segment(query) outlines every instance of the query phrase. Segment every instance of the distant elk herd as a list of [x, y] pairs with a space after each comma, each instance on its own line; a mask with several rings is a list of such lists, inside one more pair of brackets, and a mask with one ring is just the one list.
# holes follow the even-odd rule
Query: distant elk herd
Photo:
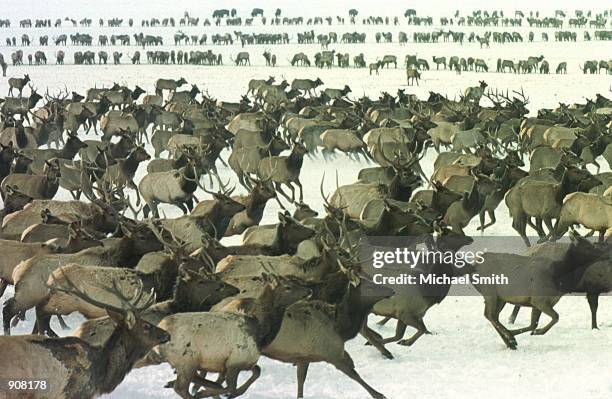
[[[358, 31], [345, 33], [329, 32], [315, 33], [314, 26], [320, 26], [345, 23], [344, 17], [316, 17], [308, 19], [282, 17], [282, 10], [278, 9], [267, 20], [262, 9], [256, 7], [244, 21], [237, 14], [236, 8], [215, 10], [212, 14], [214, 26], [220, 26], [222, 21], [234, 31], [225, 33], [194, 33], [194, 27], [213, 25], [208, 18], [193, 17], [187, 12], [180, 18], [144, 19], [138, 24], [132, 19], [114, 18], [95, 21], [90, 18], [74, 19], [67, 17], [63, 19], [26, 19], [19, 21], [19, 28], [61, 28], [65, 25], [87, 29], [97, 26], [119, 29], [125, 26], [131, 29], [157, 27], [178, 28], [177, 32], [170, 36], [149, 33], [145, 29], [139, 32], [95, 35], [86, 32], [62, 33], [56, 36], [46, 34], [35, 38], [26, 33], [5, 38], [6, 47], [21, 47], [10, 54], [11, 65], [44, 65], [54, 60], [56, 64], [72, 63], [77, 65], [139, 63], [165, 64], [224, 65], [223, 55], [211, 49], [201, 50], [192, 46], [225, 45], [262, 45], [266, 46], [285, 45], [295, 42], [300, 45], [318, 43], [322, 49], [311, 58], [300, 52], [289, 60], [280, 59], [267, 47], [258, 60], [272, 67], [288, 62], [292, 66], [344, 67], [367, 68], [371, 74], [388, 65], [387, 58], [396, 55], [388, 55], [366, 62], [363, 52], [353, 56], [328, 49], [330, 45], [353, 43], [366, 43], [367, 35]], [[503, 12], [477, 10], [465, 16], [457, 14], [450, 17], [442, 17], [439, 22], [441, 29], [430, 31], [401, 32], [377, 31], [369, 38], [377, 43], [390, 43], [396, 41], [402, 46], [408, 44], [410, 35], [414, 44], [425, 43], [452, 42], [461, 45], [465, 42], [479, 44], [480, 48], [489, 47], [491, 43], [512, 43], [537, 40], [535, 32], [530, 31], [525, 38], [518, 32], [493, 30], [502, 27], [521, 27], [524, 20], [532, 28], [557, 29], [550, 36], [556, 41], [577, 41], [575, 30], [563, 30], [564, 24], [573, 29], [593, 29], [584, 31], [583, 40], [612, 40], [612, 30], [604, 30], [610, 25], [608, 11], [598, 14], [576, 10], [574, 18], [566, 16], [565, 12], [557, 10], [553, 16], [542, 16], [537, 12], [531, 12], [527, 17], [519, 10], [512, 16], [504, 16]], [[448, 69], [459, 73], [469, 71], [481, 72], [550, 73], [567, 73], [566, 61], [551, 67], [548, 60], [539, 59], [535, 69], [531, 57], [527, 60], [497, 59], [497, 68], [490, 67], [484, 59], [476, 57], [452, 57], [448, 58]], [[236, 27], [252, 25], [254, 19], [267, 26], [307, 25], [314, 28], [291, 36], [288, 32], [263, 33], [245, 33]], [[586, 60], [579, 66], [583, 73], [612, 73], [612, 60]], [[432, 17], [419, 17], [415, 10], [409, 9], [404, 13], [408, 26], [432, 26]], [[363, 25], [401, 25], [399, 17], [390, 18], [369, 16], [361, 21]], [[242, 51], [229, 56], [232, 65], [250, 65], [254, 61], [248, 52]], [[407, 57], [406, 68], [420, 70], [407, 72], [407, 78], [420, 76], [420, 71], [429, 69], [428, 59], [411, 66]], [[64, 46], [68, 45], [86, 47], [72, 52], [67, 60], [67, 48], [59, 48], [50, 55], [42, 49], [48, 46]], [[433, 56], [437, 71], [442, 66], [447, 67], [446, 56]], [[471, 26], [488, 28], [492, 30], [465, 33], [460, 30]], [[86, 48], [97, 45], [101, 47], [112, 46], [122, 47], [117, 49], [92, 51]], [[355, 24], [358, 11], [352, 8], [349, 12], [349, 23]], [[170, 45], [179, 46], [191, 45], [191, 49], [161, 49]], [[5, 72], [9, 60], [0, 55], [0, 64]], [[23, 50], [36, 44], [40, 49], [26, 54]], [[1, 20], [0, 27], [11, 28], [11, 20]], [[539, 34], [542, 41], [549, 41], [549, 33], [544, 31]], [[125, 46], [139, 46], [141, 50], [128, 51]]]

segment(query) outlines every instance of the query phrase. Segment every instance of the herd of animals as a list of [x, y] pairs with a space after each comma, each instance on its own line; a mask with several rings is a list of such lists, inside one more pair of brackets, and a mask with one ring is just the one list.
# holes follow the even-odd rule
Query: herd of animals
[[[454, 101], [432, 91], [426, 100], [400, 90], [394, 95], [383, 91], [379, 98], [349, 98], [350, 88], [324, 88], [321, 79], [251, 80], [239, 103], [216, 100], [185, 79], [157, 79], [154, 92], [123, 86], [90, 89], [85, 93], [39, 93], [28, 77], [8, 79], [9, 95], [0, 104], [0, 191], [3, 201], [0, 249], [0, 297], [11, 284], [14, 295], [2, 299], [4, 336], [0, 336], [1, 379], [48, 376], [48, 397], [89, 398], [113, 391], [133, 368], [169, 363], [177, 374], [167, 385], [183, 398], [244, 394], [263, 371], [257, 364], [261, 355], [297, 366], [297, 397], [303, 397], [309, 363], [325, 361], [363, 387], [374, 398], [385, 397], [361, 378], [344, 344], [360, 333], [384, 358], [394, 358], [386, 343], [412, 345], [428, 331], [423, 320], [428, 310], [447, 296], [451, 284], [441, 285], [433, 296], [414, 286], [385, 287], [371, 282], [367, 261], [360, 259], [359, 242], [367, 236], [400, 236], [436, 251], [459, 251], [474, 240], [464, 231], [478, 215], [482, 232], [496, 223], [495, 210], [503, 200], [510, 212], [513, 227], [529, 248], [527, 255], [487, 252], [484, 262], [460, 270], [444, 262], [418, 266], [410, 273], [447, 275], [505, 273], [512, 287], [475, 286], [485, 300], [485, 315], [508, 348], [517, 349], [516, 334], [545, 334], [560, 318], [553, 306], [569, 292], [585, 293], [592, 313], [592, 328], [597, 328], [598, 296], [612, 290], [609, 242], [612, 231], [612, 172], [599, 172], [602, 163], [612, 164], [612, 101], [601, 94], [582, 103], [541, 110], [529, 118], [525, 93], [492, 91], [483, 80]], [[304, 202], [300, 176], [305, 157], [333, 157], [339, 154], [377, 164], [360, 170], [357, 181], [326, 194], [322, 174], [320, 190], [325, 212], [320, 215]], [[533, 309], [530, 326], [512, 330], [502, 324], [498, 316], [506, 303]], [[54, 315], [66, 329], [62, 316], [77, 312], [88, 319], [69, 336], [59, 338], [49, 322]], [[383, 337], [368, 324], [372, 313], [397, 322], [395, 336]], [[218, 167], [229, 167], [247, 195], [233, 195], [232, 182], [221, 179]], [[279, 202], [278, 223], [260, 225], [268, 201]], [[26, 321], [33, 324], [32, 335], [10, 336], [11, 328]], [[425, 174], [421, 165], [426, 152], [437, 152], [432, 175]], [[243, 234], [241, 245], [223, 245], [223, 238]], [[55, 200], [60, 187], [71, 193], [73, 200]], [[166, 217], [168, 206], [180, 207], [183, 216]], [[595, 233], [596, 241], [581, 235], [576, 227]], [[527, 235], [528, 225], [538, 235], [536, 246]], [[242, 370], [252, 373], [240, 386], [237, 379]], [[538, 329], [542, 312], [552, 320]], [[403, 338], [408, 326], [417, 330], [411, 337]], [[25, 311], [35, 310], [33, 320], [25, 320]], [[521, 296], [507, 294], [529, 286]], [[148, 172], [135, 182], [138, 169]], [[571, 241], [558, 240], [567, 233]]]
[[[276, 26], [277, 31], [265, 33], [248, 33], [241, 31], [197, 34], [193, 28], [211, 26], [211, 20], [190, 16], [187, 11], [181, 18], [142, 19], [140, 25], [145, 31], [133, 32], [138, 25], [132, 18], [99, 19], [97, 26], [120, 29], [125, 26], [131, 30], [115, 34], [100, 34], [96, 37], [88, 32], [61, 33], [56, 36], [41, 35], [37, 38], [27, 33], [16, 34], [5, 38], [6, 47], [16, 48], [6, 60], [0, 53], [0, 61], [5, 77], [9, 59], [13, 66], [27, 65], [44, 65], [54, 59], [56, 64], [72, 63], [79, 65], [132, 63], [136, 65], [145, 61], [151, 64], [223, 65], [223, 55], [211, 49], [201, 51], [201, 46], [218, 45], [285, 45], [295, 42], [300, 45], [318, 43], [323, 50], [310, 57], [301, 51], [286, 61], [292, 66], [344, 67], [369, 68], [370, 74], [392, 63], [397, 66], [397, 56], [389, 55], [367, 62], [363, 53], [351, 57], [346, 53], [328, 49], [330, 45], [353, 43], [366, 43], [368, 36], [363, 32], [325, 32], [322, 26], [336, 24], [343, 25], [345, 20], [342, 16], [330, 17], [297, 18], [281, 17], [283, 11], [278, 8], [269, 20], [265, 18], [263, 9], [255, 8], [244, 22], [235, 10], [215, 10], [212, 15], [215, 27], [224, 24], [231, 28], [252, 26], [255, 18], [265, 26]], [[407, 46], [411, 35], [413, 43], [426, 43], [451, 42], [463, 45], [464, 41], [488, 48], [491, 43], [517, 43], [550, 40], [561, 42], [576, 42], [578, 35], [575, 29], [589, 29], [582, 32], [582, 40], [612, 40], [612, 30], [605, 30], [612, 25], [609, 21], [609, 9], [597, 14], [576, 9], [572, 18], [559, 9], [552, 16], [540, 16], [539, 12], [530, 12], [528, 17], [519, 10], [510, 18], [501, 11], [487, 11], [477, 10], [465, 16], [457, 12], [452, 16], [440, 18], [439, 29], [430, 31], [399, 32], [381, 31], [372, 34], [369, 39], [378, 43], [397, 43]], [[67, 17], [63, 19], [25, 19], [19, 21], [19, 29], [32, 28], [60, 29], [66, 26], [87, 29], [97, 25], [91, 18], [76, 19]], [[534, 70], [529, 60], [498, 60], [496, 72], [504, 72], [510, 70], [517, 73], [550, 73], [549, 61], [540, 59], [543, 64]], [[489, 72], [486, 60], [476, 57], [449, 57], [449, 69], [459, 72], [464, 71]], [[583, 73], [612, 73], [612, 60], [587, 60], [579, 66]], [[433, 17], [419, 17], [414, 9], [404, 11], [407, 25], [418, 26], [433, 26]], [[369, 16], [361, 21], [363, 25], [401, 25], [400, 17], [381, 17]], [[229, 55], [232, 65], [251, 65], [251, 55], [245, 50]], [[151, 27], [180, 28], [173, 35], [167, 36], [145, 30]], [[529, 31], [524, 39], [520, 32], [495, 29], [523, 26], [523, 21], [536, 31]], [[314, 28], [294, 35], [287, 33], [286, 26], [304, 24]], [[277, 66], [277, 56], [267, 49], [262, 53], [266, 66]], [[49, 56], [43, 49], [49, 46], [66, 46], [67, 44], [84, 49], [69, 52], [67, 48], [59, 48]], [[428, 60], [415, 58], [415, 68], [429, 70]], [[560, 62], [555, 69], [556, 73], [567, 73], [567, 62]], [[355, 24], [358, 11], [351, 8], [349, 15], [351, 24]], [[1, 19], [0, 26], [8, 28], [15, 25], [9, 19]], [[465, 27], [487, 28], [492, 30], [464, 32]], [[437, 71], [442, 63], [435, 60], [446, 60], [444, 56], [433, 57]], [[142, 50], [126, 52], [126, 46], [141, 46]], [[178, 50], [161, 48], [169, 46], [193, 46]], [[27, 48], [39, 44], [38, 50], [27, 53]], [[101, 48], [97, 52], [89, 49], [96, 45]], [[118, 47], [110, 51], [104, 50], [106, 46]], [[410, 68], [410, 63], [407, 55], [405, 65]], [[556, 29], [550, 33], [544, 29]]]
[[[452, 285], [439, 284], [434, 295], [418, 286], [382, 286], [372, 282], [372, 270], [360, 249], [366, 237], [403, 237], [414, 247], [455, 253], [475, 242], [468, 234], [477, 220], [479, 232], [491, 231], [499, 204], [506, 203], [512, 227], [527, 248], [524, 255], [487, 251], [483, 262], [459, 269], [443, 262], [417, 266], [408, 273], [452, 276], [505, 274], [510, 286], [475, 285], [485, 304], [485, 316], [508, 349], [516, 349], [519, 333], [545, 334], [560, 320], [554, 306], [566, 293], [585, 293], [590, 308], [592, 328], [598, 328], [599, 296], [612, 291], [612, 172], [600, 170], [612, 167], [612, 100], [601, 94], [580, 104], [564, 104], [529, 115], [526, 93], [493, 91], [483, 80], [453, 100], [432, 91], [425, 100], [401, 90], [374, 98], [352, 98], [350, 87], [326, 87], [321, 79], [252, 79], [238, 102], [219, 101], [185, 79], [157, 79], [154, 92], [121, 85], [78, 92], [40, 93], [27, 75], [8, 78], [9, 95], [0, 100], [0, 252], [0, 293], [4, 336], [0, 336], [0, 380], [46, 378], [48, 385], [43, 397], [92, 398], [114, 391], [132, 369], [168, 363], [176, 372], [176, 379], [165, 384], [183, 398], [243, 395], [264, 371], [257, 365], [261, 356], [297, 366], [297, 398], [303, 397], [310, 363], [326, 362], [361, 386], [373, 399], [386, 397], [362, 379], [344, 344], [360, 334], [383, 358], [394, 359], [388, 343], [411, 346], [429, 331], [423, 320], [430, 308], [446, 299]], [[576, 33], [562, 28], [596, 29], [595, 40], [610, 40], [606, 11], [599, 15], [578, 11], [569, 19], [562, 10], [549, 17], [531, 14], [478, 11], [440, 19], [440, 26], [519, 27], [525, 21], [531, 28], [555, 28], [554, 40], [576, 40]], [[341, 153], [353, 160], [375, 164], [361, 169], [355, 182], [325, 193], [324, 182], [334, 176], [322, 174], [319, 189], [324, 212], [320, 214], [304, 200], [301, 173], [305, 158], [331, 159]], [[280, 9], [267, 19], [258, 7], [243, 21], [234, 9], [213, 11], [214, 25], [250, 26], [256, 17], [265, 26], [344, 24], [344, 17], [287, 18]], [[315, 35], [311, 30], [298, 35], [298, 43], [319, 43], [324, 48], [312, 58], [316, 67], [349, 66], [349, 55], [327, 50], [334, 42], [364, 43], [365, 33]], [[223, 65], [222, 56], [211, 51], [146, 51], [147, 62]], [[293, 39], [283, 34], [233, 34], [210, 36], [213, 44], [287, 44]], [[541, 56], [518, 60], [497, 60], [497, 73], [549, 73], [550, 63]], [[489, 71], [484, 59], [432, 57], [437, 69]], [[192, 27], [212, 25], [186, 13], [183, 17], [141, 20], [141, 27]], [[499, 320], [505, 304], [514, 304], [513, 324], [521, 307], [531, 308], [531, 325], [511, 330]], [[91, 27], [94, 20], [19, 20], [19, 28]], [[464, 41], [461, 32], [442, 30], [414, 34], [413, 42]], [[404, 61], [408, 82], [418, 84], [421, 70], [429, 69], [428, 61], [409, 54]], [[398, 63], [392, 54], [367, 64], [362, 53], [353, 58], [353, 66], [375, 71]], [[60, 338], [50, 323], [54, 316], [62, 329], [71, 329], [61, 317], [78, 313], [87, 320], [68, 335]], [[467, 36], [482, 45], [523, 40], [511, 32]], [[75, 52], [75, 64], [107, 63], [107, 52]], [[383, 338], [372, 325], [370, 315], [383, 316], [379, 324], [396, 321], [395, 335]], [[580, 66], [584, 73], [612, 72], [611, 61], [590, 61]], [[433, 26], [433, 19], [408, 10], [403, 14], [408, 25]], [[132, 37], [138, 46], [161, 46], [164, 38], [140, 33]], [[128, 45], [132, 35], [99, 36], [99, 45]], [[282, 208], [276, 223], [260, 224], [271, 200]], [[198, 37], [177, 32], [173, 43], [207, 44], [206, 35]], [[363, 25], [399, 25], [399, 18], [366, 17]], [[87, 46], [94, 40], [89, 34], [70, 35], [74, 45]], [[32, 335], [11, 335], [11, 328], [30, 322]], [[311, 66], [308, 56], [298, 52], [289, 64]], [[122, 28], [124, 19], [98, 20], [100, 26]], [[249, 66], [249, 52], [242, 51], [231, 62]], [[421, 165], [435, 152], [432, 175]], [[265, 50], [266, 65], [277, 66], [275, 54]], [[380, 32], [375, 42], [393, 41], [392, 34]], [[34, 54], [34, 63], [47, 63], [43, 51]], [[23, 62], [23, 51], [16, 50], [12, 64]], [[51, 41], [64, 46], [69, 35], [60, 35]], [[181, 210], [182, 216], [167, 217], [172, 206]], [[348, 22], [355, 25], [358, 11], [351, 9]], [[241, 235], [239, 246], [222, 242]], [[112, 61], [119, 65], [123, 54], [114, 51]], [[222, 180], [220, 170], [236, 176], [228, 181]], [[130, 56], [132, 64], [140, 63], [139, 51]], [[62, 64], [66, 53], [56, 51], [57, 63]], [[568, 65], [560, 63], [554, 72], [565, 73]], [[542, 312], [551, 320], [539, 328]], [[50, 38], [41, 35], [39, 44], [46, 47]], [[11, 27], [11, 20], [0, 20], [0, 27]], [[234, 194], [237, 184], [246, 194]], [[59, 199], [67, 191], [73, 200]], [[8, 64], [0, 57], [4, 74]], [[409, 326], [416, 332], [405, 338]]]

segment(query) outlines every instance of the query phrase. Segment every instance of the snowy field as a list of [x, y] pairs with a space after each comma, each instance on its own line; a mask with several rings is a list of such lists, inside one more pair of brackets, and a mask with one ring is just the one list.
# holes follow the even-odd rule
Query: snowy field
[[[466, 87], [484, 80], [495, 90], [523, 90], [530, 100], [528, 107], [532, 112], [564, 103], [582, 102], [598, 93], [611, 96], [612, 75], [583, 75], [579, 66], [586, 59], [612, 59], [612, 42], [603, 42], [494, 44], [484, 49], [473, 43], [461, 46], [450, 43], [411, 44], [413, 31], [431, 31], [437, 27], [408, 27], [402, 15], [408, 4], [393, 0], [377, 10], [374, 5], [356, 2], [309, 2], [307, 7], [296, 1], [277, 3], [240, 1], [234, 4], [242, 18], [255, 6], [262, 7], [269, 16], [278, 5], [288, 17], [303, 15], [346, 16], [348, 8], [358, 8], [361, 17], [369, 15], [400, 15], [401, 26], [326, 25], [289, 27], [263, 26], [257, 22], [253, 27], [210, 27], [180, 28], [188, 34], [243, 32], [287, 32], [294, 38], [290, 45], [262, 46], [165, 46], [161, 49], [208, 50], [222, 53], [227, 66], [219, 67], [160, 65], [55, 66], [53, 55], [60, 47], [42, 47], [51, 63], [46, 66], [9, 67], [7, 76], [21, 76], [28, 72], [37, 90], [54, 93], [65, 87], [80, 93], [93, 86], [109, 86], [116, 82], [132, 87], [137, 84], [151, 93], [156, 78], [185, 78], [220, 100], [236, 101], [244, 94], [249, 80], [273, 76], [287, 79], [320, 77], [327, 87], [351, 86], [350, 97], [377, 96], [382, 90], [394, 94], [400, 88], [424, 98], [430, 90], [457, 97]], [[545, 336], [519, 335], [517, 352], [508, 350], [483, 315], [483, 300], [479, 297], [450, 297], [428, 312], [425, 322], [434, 335], [423, 336], [414, 347], [387, 345], [396, 358], [386, 361], [359, 336], [346, 345], [362, 377], [390, 399], [417, 398], [477, 399], [482, 398], [611, 398], [612, 392], [610, 359], [612, 354], [612, 299], [601, 297], [599, 313], [600, 330], [591, 331], [588, 304], [582, 296], [564, 297], [556, 307], [561, 321]], [[415, 54], [431, 63], [432, 55], [483, 58], [494, 71], [497, 58], [516, 60], [543, 54], [553, 70], [560, 61], [568, 62], [568, 75], [526, 75], [464, 72], [460, 75], [445, 71], [424, 72], [419, 87], [407, 87], [403, 68], [382, 70], [379, 76], [369, 76], [366, 69], [328, 69], [289, 67], [286, 59], [303, 50], [312, 61], [320, 45], [296, 45], [297, 33], [311, 29], [318, 33], [355, 31], [368, 33], [367, 44], [329, 45], [331, 49], [354, 56], [363, 52], [368, 63], [387, 54], [396, 55], [401, 62], [406, 54]], [[0, 18], [11, 18], [14, 28], [0, 28], [0, 51], [8, 61], [14, 48], [4, 47], [5, 38], [24, 34], [57, 36], [59, 29], [18, 29], [18, 20], [25, 18], [91, 17], [94, 21], [93, 28], [61, 27], [61, 33], [87, 32], [96, 39], [99, 34], [145, 33], [162, 35], [167, 44], [179, 28], [140, 28], [140, 18], [181, 17], [186, 9], [193, 16], [209, 17], [213, 9], [232, 6], [216, 1], [186, 1], [174, 6], [164, 1], [64, 1], [4, 0], [0, 8]], [[326, 172], [325, 192], [335, 190], [334, 174], [337, 170], [340, 184], [355, 182], [359, 170], [369, 165], [339, 156], [328, 163], [321, 158], [306, 159], [302, 171], [305, 201], [319, 212], [323, 211], [319, 188], [322, 175]], [[108, 398], [176, 398], [175, 392], [162, 386], [174, 376], [170, 367], [160, 366], [134, 370]], [[306, 398], [363, 398], [368, 396], [361, 387], [325, 363], [310, 366], [305, 388]], [[261, 377], [243, 397], [251, 399], [294, 398], [296, 390], [295, 367], [263, 358]], [[422, 15], [451, 16], [458, 5], [434, 0], [418, 11]], [[504, 235], [515, 234], [511, 228], [507, 209], [502, 203], [497, 211], [497, 223], [488, 234]], [[135, 19], [134, 28], [98, 28], [97, 19], [116, 17]], [[596, 7], [597, 2], [543, 2], [546, 10]], [[249, 50], [253, 67], [228, 66], [231, 55]], [[266, 48], [278, 56], [280, 66], [273, 69], [264, 66], [262, 54]], [[396, 43], [376, 44], [372, 38], [377, 31], [392, 31]], [[276, 203], [269, 202], [262, 223], [274, 223], [279, 209]], [[32, 311], [14, 333], [26, 333], [31, 331], [34, 315]], [[123, 51], [124, 55], [139, 49], [135, 46], [122, 48], [92, 46], [89, 50]], [[463, 12], [479, 7], [494, 7], [483, 1], [467, 1], [462, 7]], [[435, 155], [432, 150], [422, 162], [426, 173], [431, 174]], [[504, 11], [511, 17], [515, 8], [529, 10], [530, 2], [520, 1]], [[406, 47], [397, 43], [398, 31], [408, 32], [410, 41]], [[376, 329], [384, 336], [394, 335], [394, 322]], [[71, 63], [73, 51], [85, 49], [61, 45], [67, 53], [67, 62]], [[83, 320], [80, 316], [70, 316], [67, 321], [73, 329]], [[233, 176], [230, 170], [220, 166], [220, 173], [224, 181]], [[526, 38], [530, 28], [497, 28], [519, 32]], [[169, 217], [179, 215], [178, 208], [162, 207]], [[528, 312], [523, 310], [517, 324], [528, 325]], [[466, 233], [476, 235], [477, 220], [473, 220]], [[7, 79], [1, 79], [0, 93], [7, 93]], [[136, 180], [140, 181], [147, 168], [141, 164]], [[68, 192], [60, 191], [55, 199], [70, 199]], [[0, 301], [0, 305], [14, 293], [10, 287]], [[479, 27], [463, 27], [464, 32], [481, 31]], [[32, 46], [24, 49], [26, 55], [39, 49]], [[534, 29], [538, 40], [542, 30]], [[552, 38], [554, 30], [546, 30]], [[201, 191], [198, 198], [207, 198]], [[227, 242], [239, 242], [239, 237]]]

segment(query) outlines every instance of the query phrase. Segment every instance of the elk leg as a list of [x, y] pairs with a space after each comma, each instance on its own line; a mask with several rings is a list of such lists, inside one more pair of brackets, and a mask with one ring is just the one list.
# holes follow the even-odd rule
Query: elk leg
[[239, 388], [235, 389], [233, 393], [228, 396], [228, 398], [234, 398], [240, 396], [245, 393], [250, 386], [258, 379], [261, 374], [261, 368], [257, 365], [256, 365], [251, 369], [252, 373], [251, 377], [240, 386]]
[[17, 315], [17, 312], [15, 308], [16, 305], [14, 297], [7, 299], [4, 305], [2, 313], [3, 313], [3, 321], [4, 335], [6, 336], [10, 335], [11, 329], [11, 322], [13, 317]]
[[482, 211], [480, 215], [481, 215], [481, 226], [477, 228], [477, 230], [481, 230], [483, 233], [486, 228], [487, 228], [495, 224], [496, 222], [495, 214], [494, 210], [486, 210], [491, 220], [489, 223], [484, 224], [485, 219], [486, 221], [485, 215], [485, 211]]
[[308, 368], [310, 363], [308, 362], [298, 362], [297, 365], [297, 381], [298, 385], [297, 398], [303, 398], [303, 391], [305, 380], [307, 376]]
[[509, 318], [509, 322], [510, 324], [514, 324], [516, 320], [520, 310], [521, 306], [519, 305], [515, 305], [513, 309], [512, 313]]
[[392, 318], [388, 316], [386, 317], [385, 317], [379, 321], [378, 320], [377, 325], [383, 326], [389, 321], [392, 319]]
[[403, 338], [405, 332], [407, 327], [406, 323], [399, 319], [398, 319], [396, 327], [395, 335], [394, 336], [383, 339], [381, 342], [383, 345], [387, 343], [394, 342], [398, 341]]
[[184, 203], [180, 202], [175, 202], [174, 205], [180, 208], [184, 215], [186, 215], [188, 212], [187, 208]]
[[499, 321], [499, 314], [503, 308], [505, 304], [504, 302], [493, 296], [486, 296], [485, 299], [485, 308], [484, 315], [490, 322], [498, 333], [508, 348], [515, 350], [517, 348], [517, 344], [515, 339], [509, 331]]
[[57, 318], [61, 328], [64, 330], [69, 330], [71, 329], [64, 320], [62, 316], [63, 315], [57, 315]]
[[188, 366], [176, 369], [177, 379], [172, 383], [174, 391], [182, 398], [185, 399], [193, 399], [194, 397], [189, 392], [189, 386], [195, 373], [194, 369]]
[[550, 218], [546, 218], [545, 217], [544, 222], [549, 231], [548, 236], [547, 234], [546, 238], [551, 237], [555, 238], [555, 229], [553, 225], [552, 221]]
[[527, 247], [531, 247], [529, 239], [526, 234], [526, 216], [524, 215], [519, 215], [514, 218], [512, 224], [513, 228], [517, 231], [522, 238]]
[[277, 192], [281, 194], [284, 198], [293, 203], [292, 199], [283, 191], [281, 183], [274, 182], [274, 185]]
[[408, 339], [404, 339], [397, 342], [397, 344], [405, 346], [410, 346], [414, 344], [418, 338], [427, 333], [428, 333], [428, 331], [422, 319], [423, 318], [419, 318], [416, 323], [417, 332], [410, 338]]
[[303, 188], [301, 183], [299, 179], [300, 178], [296, 179], [295, 184], [298, 186], [300, 193], [299, 201], [302, 202], [303, 202]]
[[201, 387], [216, 389], [223, 389], [222, 385], [217, 382], [209, 380], [205, 378], [207, 373], [206, 371], [201, 371], [197, 373], [193, 376], [192, 382], [194, 385], [194, 391], [196, 392]]
[[511, 333], [516, 336], [517, 335], [522, 334], [529, 331], [534, 331], [537, 327], [541, 313], [542, 312], [535, 308], [532, 308], [531, 318], [530, 325], [526, 327], [518, 329], [512, 330], [510, 330]]
[[361, 335], [365, 337], [369, 343], [371, 343], [382, 355], [388, 359], [392, 359], [394, 358], [390, 351], [387, 350], [382, 342], [382, 337], [377, 333], [370, 329], [365, 322], [361, 330]]
[[587, 299], [590, 309], [591, 313], [592, 325], [592, 329], [598, 329], [597, 320], [598, 301], [599, 297], [599, 293], [587, 293]]
[[543, 335], [549, 331], [559, 320], [559, 316], [557, 312], [553, 308], [552, 304], [548, 302], [544, 298], [544, 302], [537, 304], [538, 310], [552, 318], [551, 321], [544, 327], [539, 329], [535, 329], [532, 333], [532, 335]]
[[335, 367], [350, 378], [360, 384], [373, 398], [378, 399], [385, 399], [385, 396], [366, 383], [357, 372], [354, 368], [353, 362], [349, 354], [345, 351], [343, 355], [343, 358], [338, 361], [332, 362]]
[[3, 296], [8, 285], [8, 282], [5, 280], [1, 278], [0, 279], [0, 298]]
[[40, 306], [36, 306], [35, 310], [36, 314], [36, 321], [35, 326], [36, 324], [37, 333], [43, 335], [47, 335], [54, 338], [59, 336], [51, 329], [50, 323], [51, 315], [45, 312]]

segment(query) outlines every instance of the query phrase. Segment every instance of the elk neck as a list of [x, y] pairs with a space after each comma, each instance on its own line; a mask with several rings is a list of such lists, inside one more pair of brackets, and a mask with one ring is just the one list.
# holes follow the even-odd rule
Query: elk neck
[[343, 298], [341, 302], [337, 305], [335, 327], [341, 337], [346, 341], [355, 337], [361, 329], [367, 317], [374, 305], [385, 297], [373, 296], [369, 295], [365, 296], [361, 294], [360, 286], [356, 287], [349, 283]]
[[298, 154], [300, 153], [296, 152], [296, 148], [294, 148], [288, 157], [288, 166], [293, 169], [297, 170], [301, 169], [303, 162], [303, 154]]
[[132, 336], [125, 326], [118, 326], [102, 348], [96, 348], [97, 354], [96, 359], [92, 364], [96, 370], [92, 374], [101, 376], [99, 381], [101, 393], [110, 393], [122, 382], [124, 378], [134, 365], [143, 355], [141, 345], [139, 345], [136, 338]]
[[280, 330], [285, 310], [285, 307], [275, 303], [273, 293], [269, 292], [268, 293], [264, 292], [261, 297], [254, 301], [250, 316], [256, 320], [256, 326], [255, 339], [259, 348], [263, 348], [269, 345], [274, 339]]

